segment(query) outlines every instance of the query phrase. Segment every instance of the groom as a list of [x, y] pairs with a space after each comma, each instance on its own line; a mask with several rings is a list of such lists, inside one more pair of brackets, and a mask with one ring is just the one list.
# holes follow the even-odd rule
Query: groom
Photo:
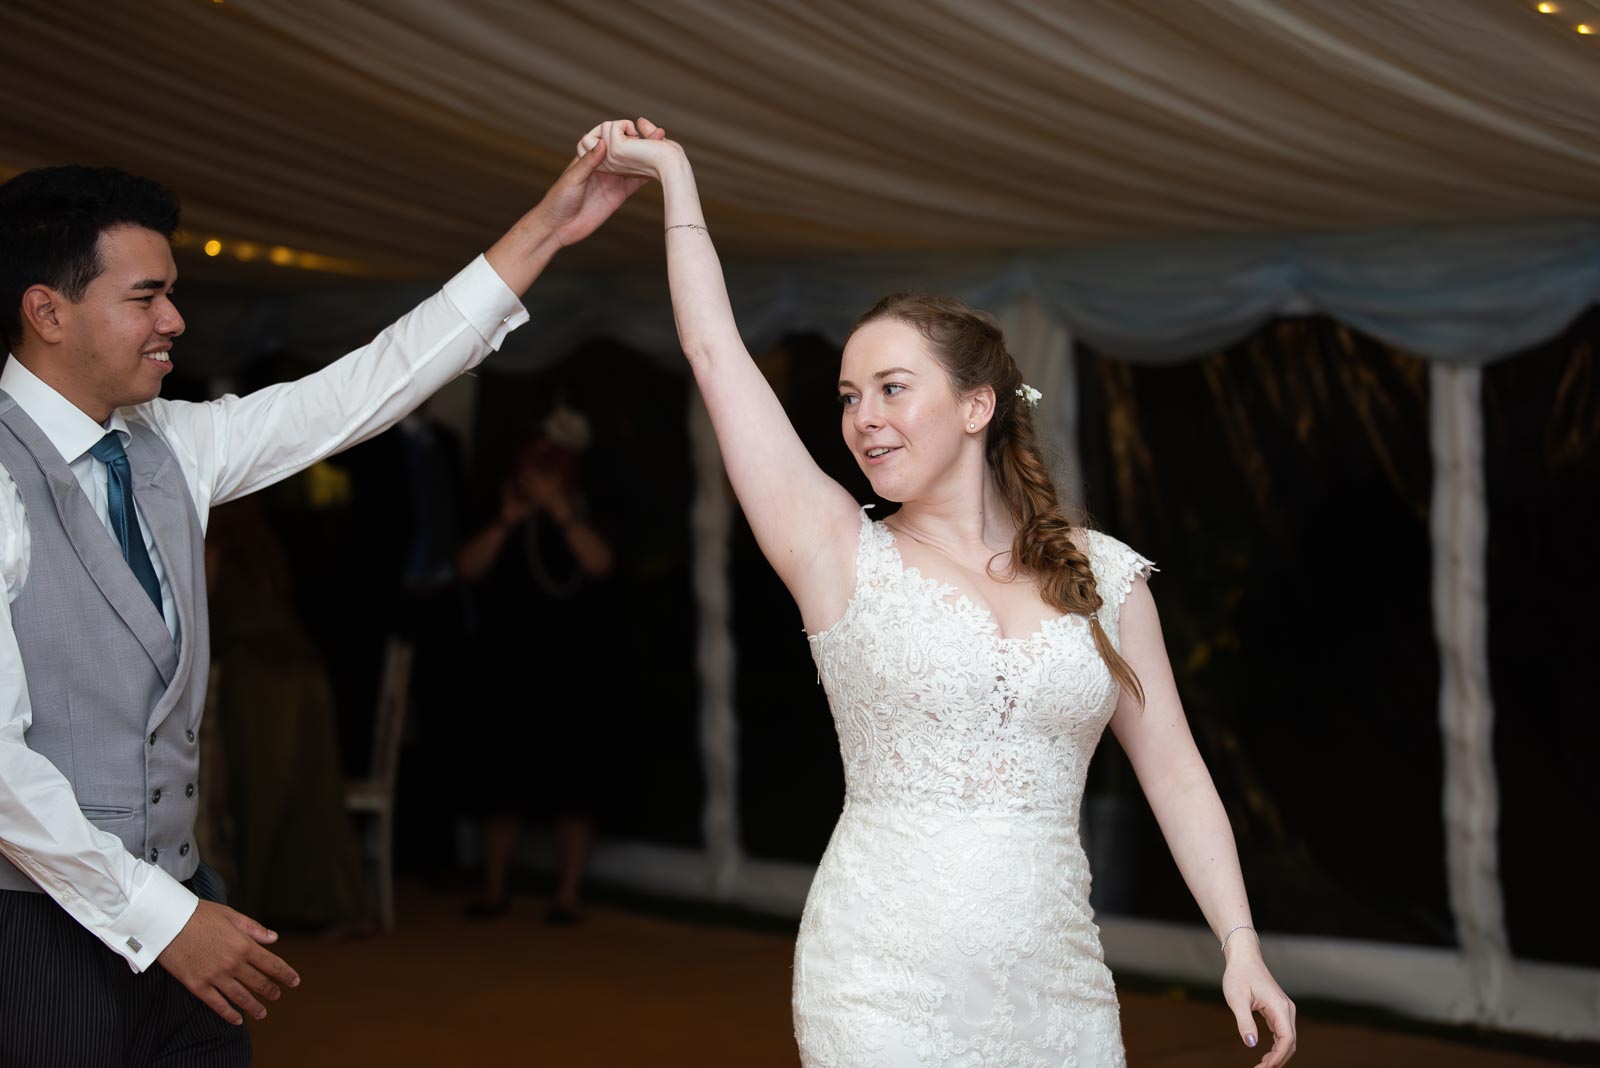
[[539, 203], [476, 261], [366, 346], [302, 380], [204, 404], [162, 401], [158, 395], [184, 324], [172, 298], [176, 271], [168, 240], [178, 223], [178, 204], [157, 184], [115, 170], [60, 167], [27, 172], [0, 186], [0, 330], [11, 356], [0, 375], [0, 863], [0, 1064], [249, 1064], [250, 1044], [244, 1022], [301, 980], [269, 947], [278, 936], [222, 904], [222, 886], [194, 847], [199, 728], [209, 662], [203, 531], [210, 507], [264, 487], [393, 425], [433, 392], [482, 360], [528, 317], [519, 300], [558, 250], [591, 234], [641, 183], [598, 172], [596, 153], [571, 163]]

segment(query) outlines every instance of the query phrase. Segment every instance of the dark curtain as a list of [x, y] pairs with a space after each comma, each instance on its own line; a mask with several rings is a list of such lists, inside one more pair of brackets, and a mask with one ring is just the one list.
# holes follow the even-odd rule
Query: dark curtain
[[[1429, 944], [1454, 942], [1444, 868], [1437, 658], [1431, 620], [1428, 509], [1431, 482], [1426, 365], [1321, 318], [1278, 321], [1238, 346], [1173, 366], [1139, 366], [1087, 351], [1079, 360], [1086, 501], [1098, 525], [1157, 561], [1163, 570], [1152, 582], [1171, 659], [1194, 734], [1233, 822], [1257, 925], [1264, 930]], [[1121, 751], [1109, 735], [1093, 768], [1084, 817], [1099, 908], [1113, 913], [1201, 922]]]
[[1486, 479], [1490, 518], [1488, 597], [1491, 688], [1495, 711], [1495, 761], [1500, 787], [1500, 869], [1511, 945], [1516, 956], [1595, 967], [1600, 964], [1600, 933], [1588, 915], [1595, 897], [1593, 880], [1580, 876], [1600, 807], [1600, 776], [1595, 775], [1595, 754], [1600, 751], [1600, 707], [1591, 673], [1600, 628], [1594, 618], [1600, 599], [1600, 561], [1595, 548], [1600, 525], [1600, 371], [1595, 350], [1600, 342], [1600, 309], [1592, 309], [1557, 340], [1487, 368], [1484, 377]]

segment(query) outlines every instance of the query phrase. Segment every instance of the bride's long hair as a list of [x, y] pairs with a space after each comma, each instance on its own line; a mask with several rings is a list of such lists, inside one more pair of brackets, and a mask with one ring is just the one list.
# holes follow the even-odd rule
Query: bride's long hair
[[1088, 558], [1069, 536], [1076, 524], [1066, 515], [1037, 441], [1030, 406], [1017, 394], [1022, 384], [1021, 373], [1005, 346], [1001, 330], [992, 317], [954, 298], [899, 292], [883, 298], [857, 321], [856, 328], [881, 319], [902, 322], [918, 330], [962, 397], [987, 385], [994, 390], [996, 410], [986, 429], [986, 460], [991, 476], [1017, 527], [1012, 549], [1014, 571], [1034, 575], [1045, 603], [1065, 613], [1087, 615], [1097, 650], [1119, 686], [1142, 705], [1144, 697], [1138, 678], [1110, 642], [1096, 615], [1103, 603]]

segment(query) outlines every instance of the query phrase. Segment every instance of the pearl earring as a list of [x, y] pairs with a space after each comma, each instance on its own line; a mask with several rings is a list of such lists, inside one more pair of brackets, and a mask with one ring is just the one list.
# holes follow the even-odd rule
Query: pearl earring
[[976, 430], [976, 423], [969, 423], [968, 426], [969, 431]]

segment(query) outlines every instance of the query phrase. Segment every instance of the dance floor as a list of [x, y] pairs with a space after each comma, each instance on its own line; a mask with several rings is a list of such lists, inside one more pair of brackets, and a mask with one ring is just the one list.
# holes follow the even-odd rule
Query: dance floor
[[[572, 928], [548, 928], [538, 899], [519, 898], [509, 916], [477, 923], [459, 918], [460, 899], [408, 886], [401, 891], [399, 929], [393, 936], [338, 942], [289, 935], [280, 948], [304, 979], [252, 1027], [259, 1066], [263, 1067], [489, 1065], [793, 1068], [798, 1065], [789, 1014], [791, 935], [673, 919], [614, 907], [592, 907], [585, 922]], [[1256, 1059], [1238, 1043], [1230, 1014], [1217, 1002], [1153, 990], [1123, 990], [1123, 1025], [1131, 1065], [1158, 1068], [1249, 1068]], [[1302, 1010], [1300, 1066], [1530, 1068], [1567, 1062], [1340, 1021]]]

